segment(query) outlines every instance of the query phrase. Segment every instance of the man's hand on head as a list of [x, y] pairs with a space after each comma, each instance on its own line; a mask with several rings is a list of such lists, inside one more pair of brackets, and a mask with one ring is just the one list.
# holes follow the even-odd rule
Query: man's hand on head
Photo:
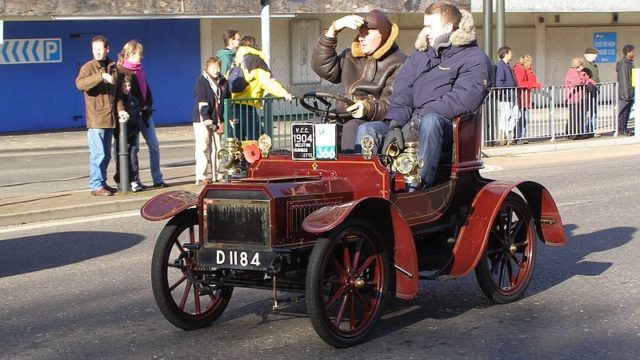
[[359, 28], [360, 26], [364, 24], [364, 18], [358, 15], [348, 15], [334, 21], [326, 33], [326, 37], [335, 37], [339, 32], [345, 28], [349, 28], [355, 30]]

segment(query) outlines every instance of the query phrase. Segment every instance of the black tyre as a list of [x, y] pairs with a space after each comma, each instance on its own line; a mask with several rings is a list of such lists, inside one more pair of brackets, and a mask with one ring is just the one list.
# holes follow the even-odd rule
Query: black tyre
[[536, 247], [536, 239], [532, 217], [528, 204], [518, 194], [510, 193], [502, 204], [498, 213], [492, 225], [487, 247], [475, 270], [477, 280], [485, 295], [495, 303], [503, 304], [516, 301], [523, 295], [531, 280], [535, 265]]
[[196, 209], [188, 209], [172, 218], [163, 229], [159, 236], [153, 253], [151, 271], [152, 288], [155, 300], [161, 312], [169, 322], [178, 327], [187, 330], [199, 329], [208, 326], [218, 318], [224, 311], [231, 297], [233, 291], [233, 287], [221, 287], [203, 295], [194, 284], [193, 280], [203, 275], [195, 271], [196, 265], [193, 259], [189, 258], [182, 244], [198, 242], [198, 219]]
[[372, 330], [379, 319], [389, 295], [392, 274], [387, 252], [383, 242], [373, 227], [365, 221], [357, 219], [347, 219], [344, 223], [316, 242], [310, 256], [306, 276], [306, 305], [312, 325], [320, 337], [329, 344], [339, 348], [352, 346], [362, 342]]

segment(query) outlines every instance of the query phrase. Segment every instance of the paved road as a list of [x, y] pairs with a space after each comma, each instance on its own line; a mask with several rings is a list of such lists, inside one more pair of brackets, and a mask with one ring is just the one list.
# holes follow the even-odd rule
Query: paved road
[[[35, 152], [16, 153], [0, 156], [0, 179], [0, 197], [9, 197], [77, 190], [83, 190], [88, 188], [88, 149], [77, 150], [51, 150]], [[168, 182], [184, 181], [187, 176], [189, 181], [193, 180], [194, 150], [193, 144], [183, 144], [181, 145], [165, 145], [161, 150], [161, 168]], [[140, 153], [141, 180], [148, 185], [152, 183], [149, 169], [148, 152], [145, 146]], [[111, 161], [108, 171], [110, 186], [116, 186], [112, 179], [115, 170], [115, 161]]]
[[484, 298], [473, 276], [451, 281], [422, 282], [419, 299], [397, 302], [386, 312], [369, 342], [354, 348], [337, 350], [324, 344], [315, 334], [306, 316], [304, 304], [297, 302], [279, 314], [270, 313], [269, 292], [238, 289], [222, 317], [210, 328], [189, 332], [178, 330], [164, 320], [154, 304], [149, 283], [150, 258], [155, 239], [163, 224], [143, 221], [134, 213], [120, 214], [118, 218], [103, 218], [88, 222], [60, 223], [43, 227], [34, 226], [0, 229], [0, 291], [2, 302], [0, 309], [0, 354], [7, 359], [78, 359], [97, 358], [130, 359], [175, 359], [198, 358], [225, 359], [541, 359], [635, 359], [640, 348], [640, 285], [637, 274], [637, 256], [640, 252], [639, 217], [640, 198], [638, 153], [619, 150], [613, 152], [553, 154], [553, 165], [548, 155], [489, 160], [491, 177], [503, 179], [525, 178], [541, 181], [557, 199], [568, 236], [569, 246], [557, 249], [541, 246], [533, 280], [525, 298], [514, 304], [493, 306]]

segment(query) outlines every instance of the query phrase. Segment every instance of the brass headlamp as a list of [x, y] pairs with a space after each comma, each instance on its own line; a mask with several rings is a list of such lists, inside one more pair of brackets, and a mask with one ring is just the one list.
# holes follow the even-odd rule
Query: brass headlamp
[[372, 150], [374, 146], [374, 140], [372, 136], [370, 135], [364, 135], [361, 139], [362, 154], [364, 159], [368, 160], [371, 159], [372, 155]]
[[216, 157], [218, 165], [218, 171], [225, 172], [229, 175], [236, 175], [241, 172], [240, 165], [242, 157], [242, 149], [241, 144], [239, 140], [235, 138], [226, 138], [226, 144], [216, 153]]
[[262, 159], [263, 158], [268, 158], [270, 149], [271, 149], [272, 145], [272, 140], [270, 136], [266, 134], [262, 134], [258, 139], [258, 147], [260, 150]]
[[421, 184], [420, 170], [424, 165], [423, 159], [418, 158], [417, 150], [418, 144], [417, 142], [407, 142], [405, 145], [406, 147], [404, 152], [397, 156], [393, 162], [392, 169], [404, 175], [403, 179], [405, 184], [409, 186], [415, 186]]

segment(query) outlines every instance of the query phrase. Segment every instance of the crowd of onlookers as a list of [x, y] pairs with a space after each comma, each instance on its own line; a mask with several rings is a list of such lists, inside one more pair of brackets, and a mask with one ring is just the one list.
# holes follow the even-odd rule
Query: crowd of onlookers
[[[527, 111], [531, 106], [531, 89], [542, 88], [532, 69], [533, 58], [529, 55], [521, 56], [516, 64], [511, 68], [510, 63], [514, 52], [506, 46], [498, 50], [499, 59], [496, 65], [495, 88], [505, 88], [498, 91], [498, 137], [501, 145], [510, 144], [515, 138], [517, 143], [527, 143], [527, 124], [528, 116]], [[571, 59], [570, 67], [565, 76], [563, 100], [569, 110], [569, 117], [564, 131], [570, 139], [579, 139], [597, 136], [594, 132], [597, 116], [597, 108], [600, 79], [598, 66], [596, 62], [598, 51], [591, 47], [585, 49], [583, 57], [576, 57]], [[623, 58], [616, 64], [619, 109], [617, 127], [618, 135], [630, 135], [627, 125], [633, 100], [633, 94], [631, 90], [631, 71], [635, 54], [633, 45], [625, 45], [622, 50]]]
[[[505, 45], [498, 50], [499, 59], [494, 67], [491, 61], [477, 45], [472, 15], [450, 3], [438, 1], [427, 6], [424, 13], [424, 26], [415, 43], [416, 51], [407, 57], [396, 44], [399, 28], [382, 12], [374, 9], [364, 16], [348, 15], [335, 20], [320, 36], [313, 52], [311, 67], [321, 78], [336, 84], [341, 83], [350, 102], [339, 109], [352, 117], [338, 126], [340, 151], [361, 153], [363, 138], [368, 134], [373, 140], [371, 151], [385, 154], [392, 148], [401, 151], [406, 142], [418, 141], [418, 156], [425, 161], [416, 189], [431, 186], [441, 153], [451, 149], [452, 120], [459, 115], [477, 111], [493, 87], [497, 88], [499, 140], [503, 144], [510, 144], [513, 139], [526, 144], [528, 111], [531, 106], [531, 90], [542, 88], [533, 71], [533, 56], [523, 54], [512, 67], [513, 50]], [[109, 44], [105, 36], [95, 36], [91, 42], [93, 59], [82, 66], [76, 80], [77, 87], [84, 92], [90, 154], [90, 189], [94, 196], [109, 196], [118, 190], [107, 185], [106, 171], [110, 160], [112, 139], [116, 138], [116, 148], [127, 152], [128, 184], [121, 185], [118, 165], [114, 179], [119, 185], [137, 192], [145, 188], [140, 179], [138, 162], [139, 134], [143, 136], [149, 148], [153, 187], [166, 187], [160, 168], [159, 147], [152, 118], [152, 94], [142, 65], [143, 45], [134, 40], [127, 42], [115, 61], [108, 58]], [[224, 48], [205, 61], [202, 73], [196, 80], [194, 90], [193, 129], [195, 138], [195, 180], [198, 185], [219, 181], [222, 177], [217, 168], [216, 154], [221, 145], [221, 135], [225, 132], [243, 140], [255, 140], [266, 130], [258, 112], [264, 105], [258, 99], [268, 94], [291, 101], [292, 95], [274, 77], [253, 36], [241, 36], [237, 30], [228, 30], [223, 33]], [[596, 61], [597, 51], [589, 46], [582, 57], [573, 58], [565, 79], [564, 101], [570, 110], [566, 133], [592, 137], [600, 79]], [[623, 49], [623, 58], [617, 64], [619, 104], [618, 134], [628, 134], [626, 126], [633, 98], [630, 81], [635, 47], [626, 44]], [[340, 52], [336, 51], [338, 35], [346, 29], [356, 30], [357, 35], [350, 47]], [[225, 118], [223, 102], [228, 98], [237, 99]], [[119, 131], [127, 130], [126, 146], [119, 147]]]

